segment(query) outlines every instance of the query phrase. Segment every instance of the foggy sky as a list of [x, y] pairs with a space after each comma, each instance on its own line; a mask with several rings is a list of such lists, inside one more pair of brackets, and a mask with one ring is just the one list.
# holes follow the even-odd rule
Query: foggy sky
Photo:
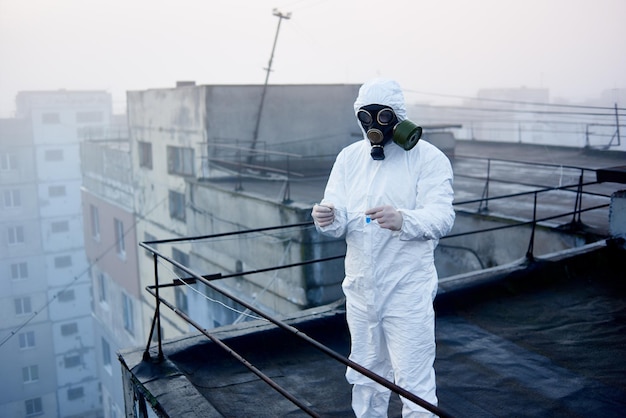
[[269, 83], [360, 83], [376, 75], [396, 78], [418, 101], [436, 104], [450, 96], [474, 96], [480, 88], [550, 88], [551, 97], [579, 100], [598, 97], [604, 89], [626, 88], [626, 1], [622, 0], [315, 0], [180, 0], [175, 2], [163, 0], [0, 0], [0, 117], [13, 117], [15, 95], [22, 90], [107, 90], [113, 95], [115, 113], [125, 111], [125, 91], [174, 86], [178, 80], [192, 80], [199, 84], [263, 84], [279, 18], [272, 14], [273, 8], [292, 13], [291, 19], [282, 21]]

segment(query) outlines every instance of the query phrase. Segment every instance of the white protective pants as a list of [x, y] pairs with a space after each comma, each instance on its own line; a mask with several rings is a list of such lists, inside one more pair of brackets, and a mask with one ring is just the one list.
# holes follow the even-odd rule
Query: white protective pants
[[[363, 300], [344, 287], [347, 294], [347, 319], [351, 335], [352, 347], [350, 359], [363, 366], [432, 404], [437, 406], [435, 374], [433, 366], [435, 353], [433, 297], [435, 292], [427, 281], [420, 289], [421, 297], [416, 297], [400, 290], [393, 292], [385, 303], [386, 307], [384, 312], [378, 312], [374, 309], [367, 309], [367, 304], [363, 304]], [[348, 381], [353, 384], [352, 408], [358, 418], [387, 417], [390, 390], [348, 367], [346, 375]], [[402, 397], [403, 406], [402, 417], [431, 417], [435, 415]], [[407, 296], [415, 303], [407, 304]]]

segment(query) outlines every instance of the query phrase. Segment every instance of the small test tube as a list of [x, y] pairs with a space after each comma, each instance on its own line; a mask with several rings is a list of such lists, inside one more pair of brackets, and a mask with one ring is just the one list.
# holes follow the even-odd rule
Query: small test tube
[[366, 224], [369, 224], [371, 221], [371, 219], [369, 215], [366, 215], [365, 218]]

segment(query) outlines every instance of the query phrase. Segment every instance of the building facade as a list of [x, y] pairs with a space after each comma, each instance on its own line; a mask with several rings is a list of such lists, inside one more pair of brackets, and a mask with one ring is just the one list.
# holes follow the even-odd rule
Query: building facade
[[22, 92], [17, 95], [17, 119], [3, 121], [0, 136], [2, 142], [0, 186], [2, 190], [2, 250], [0, 256], [2, 275], [2, 324], [3, 343], [11, 353], [12, 362], [3, 362], [2, 382], [1, 407], [15, 417], [36, 415], [70, 417], [99, 416], [101, 409], [100, 394], [91, 313], [91, 289], [82, 233], [81, 176], [79, 152], [80, 133], [87, 129], [98, 129], [109, 125], [111, 120], [111, 98], [108, 93], [96, 91], [56, 91], [52, 92]]
[[[243, 225], [294, 223], [308, 217], [308, 211], [296, 206], [286, 211], [282, 200], [237, 189], [237, 163], [253, 167], [263, 164], [280, 172], [284, 167], [285, 155], [316, 155], [321, 148], [332, 159], [346, 141], [352, 141], [356, 125], [351, 108], [358, 86], [269, 86], [264, 116], [260, 121], [256, 147], [260, 157], [248, 158], [253, 138], [262, 86], [185, 86], [128, 93], [128, 136], [94, 132], [81, 145], [83, 231], [93, 291], [94, 340], [98, 374], [100, 378], [104, 417], [121, 417], [124, 403], [119, 368], [114, 358], [119, 349], [145, 345], [150, 337], [155, 309], [154, 299], [144, 289], [155, 281], [155, 263], [151, 253], [138, 246], [139, 242], [176, 238], [236, 229]], [[187, 242], [153, 245], [163, 254], [190, 268], [207, 271], [227, 265], [231, 271], [254, 265], [254, 260], [299, 257], [299, 247], [284, 248], [282, 240], [267, 236], [262, 254], [237, 248], [245, 239], [200, 246]], [[310, 305], [302, 273], [293, 281], [268, 275], [259, 279], [231, 280], [227, 286], [253, 301], [255, 292], [262, 295], [256, 302], [272, 312], [294, 312]], [[164, 297], [174, 302], [178, 309], [199, 318], [209, 328], [237, 321], [239, 314], [225, 307], [227, 301], [218, 294], [179, 286], [162, 292]], [[190, 326], [162, 307], [160, 334], [162, 338], [175, 338], [189, 333]], [[184, 271], [159, 263], [159, 280], [168, 283], [185, 276]], [[334, 282], [335, 293], [316, 297], [335, 300], [338, 296], [338, 285]], [[263, 279], [276, 284], [263, 293]], [[211, 184], [209, 178], [223, 178], [227, 183]], [[300, 166], [310, 164], [306, 158], [300, 157]], [[207, 302], [206, 296], [223, 303]], [[302, 134], [313, 138], [303, 140]], [[158, 338], [155, 330], [151, 340]]]
[[141, 303], [137, 264], [138, 251], [135, 233], [135, 219], [133, 207], [132, 171], [130, 164], [128, 139], [86, 141], [81, 144], [81, 156], [83, 176], [82, 199], [84, 218], [84, 231], [85, 249], [90, 266], [93, 300], [94, 337], [98, 374], [100, 381], [104, 416], [108, 418], [123, 417], [123, 397], [119, 383], [120, 373], [114, 353], [121, 347], [142, 345], [145, 339], [145, 328], [141, 319]]
[[[325, 166], [324, 177], [340, 149], [361, 137], [353, 109], [353, 104], [358, 92], [359, 85], [269, 85], [262, 104], [263, 85], [227, 86], [186, 86], [175, 88], [128, 92], [127, 105], [134, 173], [136, 216], [143, 221], [137, 224], [138, 240], [168, 239], [220, 233], [263, 226], [296, 223], [310, 220], [308, 202], [303, 206], [286, 204], [284, 189], [277, 192], [265, 183], [258, 191], [252, 185], [244, 190], [238, 179], [258, 175], [260, 179], [284, 179], [295, 173], [311, 172]], [[196, 271], [206, 272], [227, 270], [234, 273], [258, 267], [259, 260], [276, 264], [302, 260], [302, 236], [263, 236], [263, 246], [252, 245], [248, 236], [209, 243], [180, 242], [157, 247], [163, 254]], [[341, 297], [340, 278], [334, 275], [330, 283], [312, 284], [307, 282], [307, 269], [286, 272], [221, 280], [216, 285], [242, 296], [269, 312], [283, 314], [300, 310], [317, 303], [325, 303]], [[242, 320], [241, 309], [226, 307], [228, 302], [214, 291], [195, 285], [175, 287], [171, 296], [180, 310], [201, 319], [203, 325], [210, 328]], [[143, 287], [154, 284], [154, 260], [139, 256], [139, 269]], [[174, 269], [163, 269], [159, 280], [170, 281], [185, 277], [185, 273]], [[150, 318], [155, 309], [150, 304], [145, 304], [144, 318]], [[171, 337], [173, 332], [189, 332], [189, 328], [165, 330], [165, 338]]]

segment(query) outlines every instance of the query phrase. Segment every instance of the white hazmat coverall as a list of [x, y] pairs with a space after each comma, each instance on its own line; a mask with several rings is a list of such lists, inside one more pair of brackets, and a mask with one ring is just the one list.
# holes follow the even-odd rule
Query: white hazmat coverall
[[[342, 285], [346, 298], [347, 320], [351, 336], [351, 360], [386, 378], [432, 404], [437, 404], [434, 368], [435, 348], [433, 300], [436, 294], [438, 278], [434, 263], [434, 251], [439, 239], [449, 232], [454, 222], [452, 172], [450, 162], [442, 152], [425, 140], [421, 140], [408, 152], [392, 141], [384, 146], [385, 160], [374, 161], [370, 155], [370, 141], [365, 138], [346, 147], [338, 154], [330, 175], [321, 204], [334, 208], [334, 219], [329, 226], [316, 226], [320, 232], [333, 237], [345, 236], [347, 247], [345, 262], [345, 278]], [[390, 390], [348, 367], [346, 378], [353, 386], [352, 407], [357, 417], [386, 417]], [[377, 79], [362, 86], [354, 106], [356, 111], [362, 106], [370, 104], [389, 105], [400, 121], [407, 118], [402, 91], [395, 81]], [[382, 205], [390, 205], [401, 213], [401, 227], [398, 231], [382, 228], [376, 220], [367, 221], [365, 210]], [[403, 399], [403, 416], [432, 416], [427, 410]]]

